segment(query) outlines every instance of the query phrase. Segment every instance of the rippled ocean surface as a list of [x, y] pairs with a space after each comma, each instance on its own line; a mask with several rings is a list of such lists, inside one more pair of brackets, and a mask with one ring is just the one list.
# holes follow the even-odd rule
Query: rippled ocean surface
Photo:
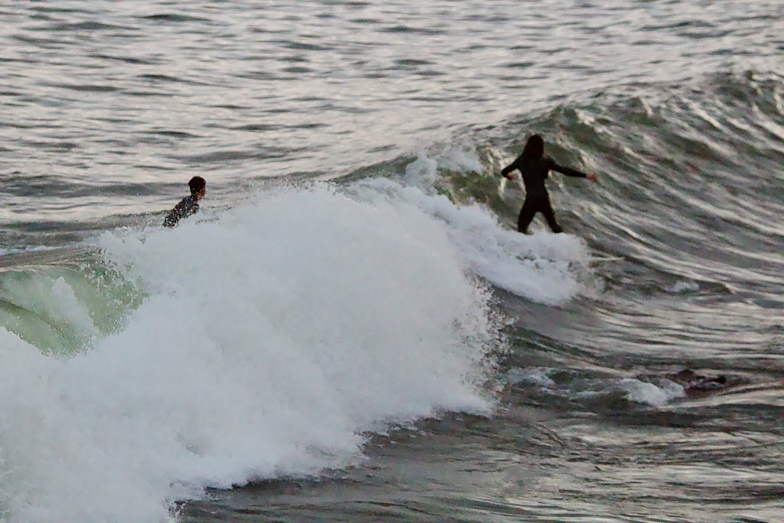
[[[684, 522], [780, 523], [784, 518], [784, 4], [778, 1], [723, 2], [411, 1], [65, 1], [0, 3], [0, 519], [3, 523], [347, 521]], [[597, 183], [552, 174], [549, 191], [566, 234], [552, 235], [539, 217], [527, 236], [513, 230], [525, 191], [498, 176], [534, 131], [544, 135], [547, 152], [560, 163], [600, 175]], [[187, 193], [187, 180], [196, 174], [208, 180], [201, 212], [172, 229], [160, 227], [165, 213]]]

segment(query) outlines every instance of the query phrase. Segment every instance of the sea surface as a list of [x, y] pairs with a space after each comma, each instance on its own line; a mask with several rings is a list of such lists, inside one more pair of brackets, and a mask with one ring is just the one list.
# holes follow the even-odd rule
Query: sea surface
[[[415, 522], [782, 523], [784, 516], [784, 2], [770, 1], [362, 0], [253, 1], [65, 0], [36, 2], [0, 0], [0, 522], [5, 523]], [[599, 175], [596, 183], [554, 173], [547, 183], [565, 234], [551, 234], [539, 216], [526, 236], [514, 230], [525, 190], [498, 174], [537, 132], [556, 162]], [[170, 230], [160, 225], [196, 174], [208, 180], [201, 211]]]

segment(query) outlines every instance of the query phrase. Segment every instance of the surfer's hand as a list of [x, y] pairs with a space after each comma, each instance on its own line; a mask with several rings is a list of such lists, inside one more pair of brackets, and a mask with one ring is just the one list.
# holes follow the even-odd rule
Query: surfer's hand
[[509, 180], [513, 180], [513, 173], [509, 172], [511, 173], [503, 174], [501, 175], [505, 177], [505, 178]]
[[586, 175], [586, 179], [591, 180], [589, 181], [596, 182], [598, 179], [598, 175], [595, 173], [590, 173]]

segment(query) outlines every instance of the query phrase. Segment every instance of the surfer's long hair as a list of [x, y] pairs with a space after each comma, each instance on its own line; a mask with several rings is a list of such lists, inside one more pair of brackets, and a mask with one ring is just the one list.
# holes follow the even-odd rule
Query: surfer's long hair
[[522, 155], [524, 158], [531, 159], [536, 159], [541, 158], [544, 154], [544, 142], [542, 137], [538, 134], [533, 134], [535, 135], [530, 136], [525, 145]]

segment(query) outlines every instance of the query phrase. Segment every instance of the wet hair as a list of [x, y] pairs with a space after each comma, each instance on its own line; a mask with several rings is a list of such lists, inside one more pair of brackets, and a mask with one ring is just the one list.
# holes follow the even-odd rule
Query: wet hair
[[544, 142], [542, 138], [539, 134], [535, 134], [529, 137], [524, 148], [522, 155], [527, 158], [541, 158], [544, 154]]
[[198, 176], [194, 176], [188, 183], [191, 193], [194, 194], [199, 192], [203, 190], [206, 186], [206, 182], [203, 177]]

